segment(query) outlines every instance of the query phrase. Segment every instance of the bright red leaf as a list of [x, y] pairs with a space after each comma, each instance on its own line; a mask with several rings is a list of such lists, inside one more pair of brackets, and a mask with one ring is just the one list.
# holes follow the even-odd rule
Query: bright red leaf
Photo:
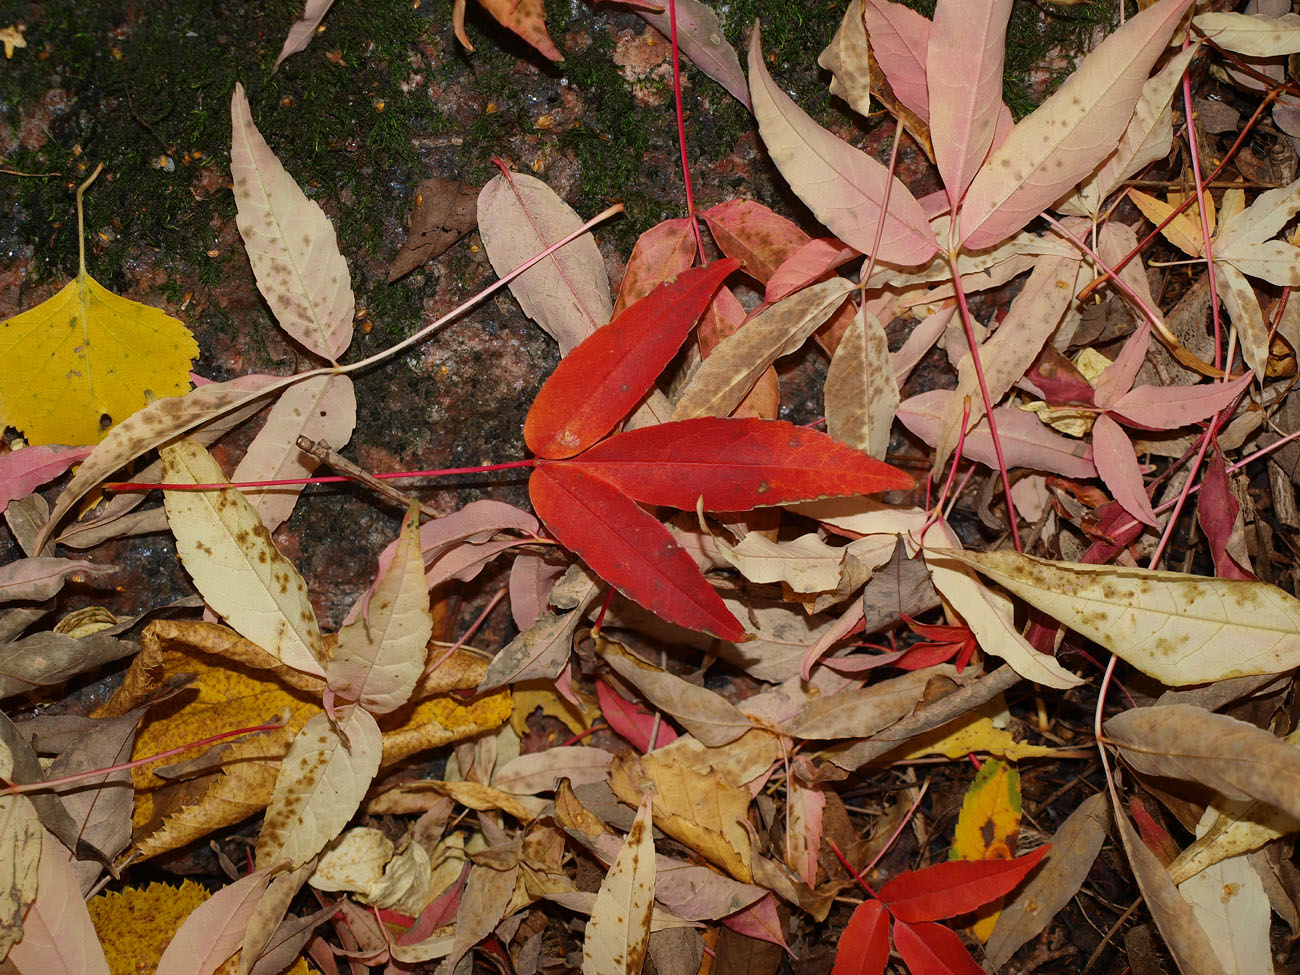
[[654, 290], [586, 338], [563, 359], [536, 396], [525, 420], [524, 431], [526, 445], [539, 457], [564, 458], [579, 453], [610, 431], [641, 399], [678, 350], [725, 277], [741, 265], [729, 257], [704, 267], [689, 269]]
[[889, 956], [889, 917], [881, 901], [870, 899], [860, 904], [851, 917], [838, 943], [835, 960], [831, 975], [882, 975]]
[[622, 432], [592, 447], [573, 463], [600, 477], [638, 501], [692, 511], [702, 495], [705, 511], [736, 511], [826, 497], [860, 495], [913, 487], [911, 476], [819, 432], [782, 421], [704, 417]]
[[977, 640], [969, 627], [919, 623], [904, 614], [903, 619], [916, 634], [923, 637], [925, 641], [910, 646], [894, 665], [903, 670], [920, 670], [946, 661], [955, 657], [954, 665], [960, 674], [969, 662], [977, 645]]
[[934, 864], [919, 871], [908, 871], [893, 879], [880, 890], [880, 897], [897, 919], [911, 923], [933, 921], [971, 912], [1014, 889], [1048, 852], [1049, 846], [1043, 846], [1026, 855], [1010, 860], [970, 861], [950, 861]]
[[972, 958], [956, 934], [948, 928], [934, 923], [909, 924], [896, 919], [893, 930], [894, 942], [911, 975], [984, 975], [984, 971]]
[[689, 555], [659, 521], [646, 512], [616, 486], [574, 463], [551, 463], [535, 468], [529, 482], [529, 493], [535, 512], [564, 546], [585, 560], [595, 573], [631, 599], [666, 620], [734, 642], [747, 639], [744, 628], [728, 610]]

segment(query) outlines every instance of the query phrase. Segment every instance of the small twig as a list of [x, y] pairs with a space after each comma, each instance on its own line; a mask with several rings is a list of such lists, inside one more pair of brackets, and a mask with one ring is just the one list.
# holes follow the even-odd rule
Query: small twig
[[376, 478], [366, 471], [340, 455], [323, 442], [314, 441], [303, 435], [299, 435], [296, 441], [298, 449], [313, 456], [332, 469], [353, 479], [405, 509], [415, 500], [422, 514], [431, 519], [442, 517], [437, 511], [397, 489], [385, 481]]

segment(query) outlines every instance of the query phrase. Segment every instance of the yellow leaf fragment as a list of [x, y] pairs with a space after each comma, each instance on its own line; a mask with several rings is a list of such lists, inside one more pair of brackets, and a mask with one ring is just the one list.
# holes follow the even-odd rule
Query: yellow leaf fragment
[[647, 792], [643, 798], [632, 826], [598, 892], [584, 936], [582, 975], [640, 975], [648, 946], [654, 898], [656, 862], [651, 815], [653, 793]]
[[24, 48], [28, 45], [23, 35], [26, 25], [16, 24], [0, 29], [0, 42], [3, 46], [6, 59], [11, 59], [16, 48]]
[[[198, 345], [184, 325], [160, 310], [119, 296], [100, 285], [86, 271], [83, 239], [79, 274], [46, 302], [0, 323], [0, 424], [21, 429], [30, 444], [97, 444], [112, 425], [120, 422], [154, 399], [178, 395], [190, 389], [188, 374], [191, 361], [199, 355]], [[81, 195], [90, 179], [77, 192], [78, 226], [82, 226]]]
[[186, 880], [178, 887], [155, 882], [143, 888], [129, 887], [120, 892], [104, 892], [86, 903], [113, 975], [126, 975], [155, 970], [167, 945], [188, 915], [209, 898], [209, 892], [194, 881]]
[[[950, 860], [1008, 860], [1014, 856], [1021, 816], [1021, 802], [1019, 776], [1017, 770], [993, 758], [984, 764], [967, 792], [955, 831]], [[987, 942], [998, 919], [1004, 898], [1000, 897], [979, 908], [972, 930], [981, 943]]]

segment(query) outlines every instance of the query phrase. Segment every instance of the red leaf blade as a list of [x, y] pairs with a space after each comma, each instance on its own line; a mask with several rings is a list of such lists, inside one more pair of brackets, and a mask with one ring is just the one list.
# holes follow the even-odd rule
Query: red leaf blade
[[573, 456], [602, 437], [636, 405], [678, 350], [725, 277], [741, 265], [729, 257], [704, 267], [689, 269], [661, 285], [593, 333], [564, 358], [540, 390], [525, 419], [524, 433], [527, 446], [538, 456], [557, 459]]
[[536, 467], [529, 481], [530, 496], [535, 512], [564, 546], [582, 558], [598, 575], [629, 598], [668, 621], [734, 642], [746, 639], [745, 631], [706, 580], [687, 552], [679, 546], [665, 527], [609, 482], [571, 463], [553, 463]]
[[934, 921], [974, 911], [985, 904], [1012, 891], [1047, 853], [1050, 847], [1044, 846], [1026, 855], [1010, 860], [966, 861], [947, 861], [916, 871], [907, 871], [887, 883], [880, 891], [880, 897], [897, 919], [911, 923]]
[[912, 477], [822, 433], [781, 421], [706, 417], [668, 423], [617, 434], [587, 451], [577, 463], [640, 502], [693, 510], [702, 495], [706, 511], [735, 511], [827, 497], [867, 494], [913, 487]]
[[902, 921], [896, 921], [894, 927], [894, 943], [912, 975], [983, 975], [983, 970], [972, 958], [956, 934], [944, 926], [932, 923], [909, 924]]
[[882, 975], [889, 956], [889, 917], [881, 901], [870, 899], [857, 906], [839, 942], [831, 975]]

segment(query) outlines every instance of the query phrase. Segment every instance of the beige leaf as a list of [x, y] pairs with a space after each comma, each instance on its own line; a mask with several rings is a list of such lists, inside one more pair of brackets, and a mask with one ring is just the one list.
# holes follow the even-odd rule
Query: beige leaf
[[495, 788], [514, 795], [533, 795], [554, 790], [559, 779], [567, 777], [573, 785], [580, 786], [604, 780], [613, 755], [604, 749], [580, 746], [559, 746], [542, 751], [517, 756], [495, 770], [491, 784]]
[[863, 16], [863, 0], [850, 0], [839, 28], [829, 44], [818, 57], [818, 64], [831, 72], [830, 92], [846, 101], [855, 111], [864, 116], [870, 115], [871, 87], [870, 56]]
[[16, 972], [46, 975], [109, 975], [110, 970], [65, 849], [52, 834], [44, 831], [40, 844], [43, 849], [37, 874], [36, 895], [24, 919], [22, 940], [10, 947], [6, 961]]
[[672, 420], [709, 416], [726, 416], [742, 401], [762, 372], [778, 358], [796, 351], [812, 333], [834, 313], [854, 286], [847, 279], [837, 277], [802, 290], [766, 308], [717, 345], [690, 376], [674, 408]]
[[[1179, 892], [1190, 905], [1193, 913], [1226, 970], [1237, 975], [1271, 975], [1273, 968], [1270, 941], [1270, 905], [1261, 879], [1245, 855], [1238, 855], [1211, 866], [1202, 872], [1178, 885]], [[1208, 809], [1197, 827], [1198, 837], [1203, 835], [1215, 813]]]
[[1119, 746], [1126, 761], [1141, 773], [1202, 783], [1232, 800], [1259, 800], [1296, 817], [1300, 817], [1300, 750], [1265, 730], [1235, 718], [1189, 705], [1169, 705], [1131, 709], [1109, 719], [1104, 726], [1107, 740]]
[[[572, 242], [513, 281], [509, 287], [525, 313], [558, 342], [564, 356], [592, 332], [609, 321], [613, 309], [606, 267], [592, 235], [588, 234]], [[478, 197], [478, 223], [484, 246], [497, 275], [504, 275], [581, 225], [583, 220], [543, 181], [524, 173], [512, 173], [509, 178], [500, 175], [489, 181]]]
[[264, 867], [285, 857], [295, 868], [308, 862], [341, 831], [354, 814], [379, 767], [383, 747], [380, 732], [374, 718], [361, 707], [352, 707], [339, 723], [337, 732], [325, 713], [312, 717], [295, 738], [282, 762], [257, 845], [257, 862]]
[[[256, 511], [237, 489], [227, 488], [214, 491], [166, 491], [164, 498], [168, 521], [176, 537], [178, 554], [209, 605], [229, 622], [234, 629], [288, 666], [318, 676], [323, 673], [320, 661], [324, 658], [320, 632], [305, 583], [293, 565], [279, 552]], [[227, 478], [204, 448], [188, 438], [160, 449], [165, 483], [184, 484], [223, 483]]]
[[857, 448], [878, 459], [884, 459], [888, 447], [893, 420], [900, 401], [900, 392], [888, 346], [887, 336], [879, 320], [863, 305], [857, 311], [831, 359], [824, 387], [824, 396], [827, 431], [835, 439]]
[[280, 52], [273, 67], [273, 71], [288, 57], [305, 49], [317, 32], [317, 28], [333, 4], [334, 0], [307, 0], [303, 12], [290, 28]]
[[619, 643], [597, 638], [597, 651], [614, 671], [638, 689], [656, 707], [671, 714], [700, 742], [711, 747], [725, 745], [749, 731], [752, 723], [736, 707], [720, 695], [704, 687], [693, 684], [667, 671], [646, 662], [630, 654]]
[[584, 933], [582, 975], [640, 975], [649, 941], [651, 916], [654, 904], [656, 861], [651, 813], [653, 793], [647, 792], [640, 803], [635, 820], [610, 869], [600, 886]]
[[260, 290], [284, 330], [316, 355], [334, 362], [350, 343], [355, 305], [347, 264], [339, 251], [334, 228], [318, 204], [308, 199], [268, 146], [254, 124], [242, 85], [237, 81], [231, 102], [232, 124], [231, 169], [238, 212], [237, 221]]
[[1288, 13], [1276, 18], [1259, 14], [1246, 14], [1227, 12], [1207, 12], [1193, 17], [1193, 24], [1203, 32], [1216, 44], [1225, 49], [1254, 57], [1273, 57], [1300, 52], [1300, 15]]
[[248, 922], [254, 909], [263, 896], [271, 877], [269, 871], [256, 871], [218, 890], [191, 913], [172, 937], [160, 958], [155, 975], [193, 975], [215, 971], [241, 949]]
[[[1258, 800], [1230, 800], [1219, 796], [1210, 804], [1217, 816], [1207, 830], [1181, 852], [1168, 869], [1174, 883], [1180, 883], [1208, 867], [1232, 856], [1248, 854], [1283, 836], [1300, 832], [1300, 819]], [[1296, 734], [1287, 739], [1294, 745]]]
[[237, 966], [238, 975], [250, 975], [254, 966], [268, 948], [284, 920], [292, 901], [314, 869], [314, 865], [310, 861], [295, 869], [275, 874], [251, 907]]
[[830, 546], [816, 532], [785, 541], [773, 541], [758, 532], [751, 532], [735, 546], [730, 546], [720, 538], [715, 540], [719, 552], [749, 580], [758, 583], [784, 582], [798, 593], [820, 593], [840, 588], [846, 575], [852, 576], [848, 588], [857, 589], [867, 581], [871, 567], [854, 558], [851, 546]]
[[[356, 421], [356, 401], [352, 380], [346, 376], [328, 374], [309, 378], [287, 389], [272, 406], [265, 422], [232, 474], [233, 481], [279, 480], [310, 477], [321, 463], [317, 458], [298, 449], [297, 440], [300, 435], [325, 443], [336, 450], [342, 448], [351, 437]], [[268, 530], [273, 531], [290, 516], [304, 485], [287, 485], [257, 490], [249, 499]]]
[[764, 64], [758, 27], [754, 27], [749, 52], [749, 80], [753, 108], [764, 144], [784, 178], [819, 220], [846, 244], [888, 263], [911, 267], [929, 260], [938, 247], [919, 204], [905, 186], [878, 161], [822, 128], [775, 83]]
[[1172, 572], [1048, 561], [1007, 551], [980, 553], [944, 550], [943, 556], [967, 564], [1059, 622], [1103, 646], [1138, 669], [1173, 687], [1253, 674], [1280, 673], [1300, 665], [1300, 602], [1277, 587], [1259, 582], [1243, 582]]
[[366, 894], [382, 880], [385, 868], [395, 852], [394, 843], [381, 831], [367, 827], [355, 827], [344, 832], [322, 852], [308, 883], [315, 889], [332, 892], [346, 891]]
[[[37, 895], [43, 831], [31, 802], [23, 795], [0, 796], [0, 919], [0, 958], [23, 936], [23, 921]], [[51, 848], [50, 856], [62, 855]]]
[[1217, 291], [1236, 331], [1240, 343], [1242, 356], [1246, 363], [1262, 381], [1266, 377], [1269, 355], [1269, 329], [1253, 287], [1244, 274], [1231, 263], [1216, 260], [1215, 267]]
[[356, 701], [373, 714], [384, 714], [406, 704], [426, 664], [427, 645], [433, 630], [419, 534], [419, 507], [412, 501], [402, 524], [397, 547], [390, 565], [381, 571], [380, 577], [361, 614], [339, 630], [337, 647], [326, 671], [327, 684], [334, 693], [347, 701]]
[[493, 931], [508, 911], [520, 871], [517, 859], [510, 857], [508, 865], [501, 869], [477, 863], [471, 866], [456, 916], [455, 938], [447, 971], [454, 971], [457, 962], [476, 944]]
[[936, 674], [956, 673], [948, 664], [922, 671], [913, 671], [861, 688], [850, 688], [834, 694], [815, 697], [810, 705], [792, 719], [783, 723], [781, 730], [793, 737], [808, 740], [821, 740], [841, 738], [868, 738], [912, 712], [921, 699], [927, 684]]

